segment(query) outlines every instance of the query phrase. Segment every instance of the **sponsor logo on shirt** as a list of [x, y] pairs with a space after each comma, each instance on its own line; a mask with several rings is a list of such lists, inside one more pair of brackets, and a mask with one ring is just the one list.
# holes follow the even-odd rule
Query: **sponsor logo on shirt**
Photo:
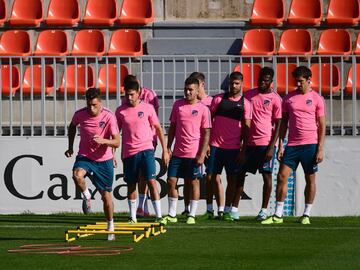
[[105, 121], [100, 121], [99, 123], [99, 127], [102, 128], [106, 127], [105, 126]]
[[197, 116], [198, 115], [198, 111], [196, 110], [192, 110], [192, 116]]
[[263, 105], [264, 103], [265, 108], [266, 107], [270, 105], [270, 100], [264, 100]]
[[144, 112], [140, 111], [138, 113], [138, 118], [140, 118], [144, 117]]
[[311, 106], [312, 104], [312, 100], [308, 99], [307, 101], [306, 99], [306, 105]]

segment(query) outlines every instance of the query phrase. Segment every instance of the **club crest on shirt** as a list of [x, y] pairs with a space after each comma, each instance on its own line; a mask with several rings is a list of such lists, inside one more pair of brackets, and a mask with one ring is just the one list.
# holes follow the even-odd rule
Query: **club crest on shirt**
[[306, 99], [306, 105], [311, 106], [312, 104], [312, 100], [308, 99], [307, 101]]
[[144, 112], [140, 111], [138, 113], [138, 118], [140, 118], [144, 117]]
[[198, 115], [198, 111], [196, 110], [192, 110], [192, 116], [197, 116]]
[[264, 100], [263, 105], [266, 107], [270, 105], [270, 100]]
[[105, 126], [105, 121], [100, 121], [99, 123], [99, 127], [102, 128], [106, 127]]

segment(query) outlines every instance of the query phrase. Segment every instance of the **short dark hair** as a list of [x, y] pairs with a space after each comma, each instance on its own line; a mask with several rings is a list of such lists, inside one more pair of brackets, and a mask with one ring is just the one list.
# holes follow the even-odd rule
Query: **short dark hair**
[[260, 79], [261, 77], [269, 75], [271, 78], [271, 80], [274, 76], [274, 70], [272, 68], [268, 67], [264, 67], [260, 69], [259, 74]]
[[236, 79], [234, 80], [239, 80], [243, 81], [243, 74], [241, 72], [235, 71], [231, 73], [229, 77], [231, 81], [232, 80]]
[[194, 72], [190, 74], [189, 77], [193, 77], [197, 79], [200, 83], [200, 81], [205, 81], [205, 75], [203, 73], [199, 72]]
[[292, 76], [295, 78], [300, 77], [304, 77], [306, 79], [310, 79], [308, 78], [312, 77], [312, 73], [310, 69], [308, 67], [304, 66], [298, 66], [300, 67], [296, 67], [294, 71], [292, 72]]
[[131, 74], [127, 75], [124, 79], [124, 84], [125, 84], [132, 81], [138, 81], [136, 76]]
[[92, 87], [94, 88], [88, 88], [86, 92], [86, 100], [88, 101], [92, 100], [96, 98], [100, 100], [101, 98], [101, 92], [99, 88], [98, 88]]
[[199, 85], [199, 80], [197, 78], [193, 77], [188, 77], [185, 81], [185, 86], [188, 85], [194, 84]]
[[137, 80], [133, 81], [129, 80], [125, 82], [124, 80], [124, 89], [125, 91], [129, 90], [133, 90], [138, 91], [140, 90], [140, 86], [138, 81]]

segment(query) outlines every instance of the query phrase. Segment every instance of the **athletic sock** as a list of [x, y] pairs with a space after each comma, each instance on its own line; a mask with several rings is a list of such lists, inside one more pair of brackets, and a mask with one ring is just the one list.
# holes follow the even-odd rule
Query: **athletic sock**
[[224, 212], [224, 206], [219, 206], [218, 208], [218, 212]]
[[112, 231], [114, 231], [114, 225], [113, 218], [112, 220], [108, 220], [107, 223], [107, 230]]
[[87, 200], [91, 199], [91, 195], [88, 188], [86, 188], [85, 191], [82, 192], [83, 195], [86, 200]]
[[177, 206], [178, 198], [169, 197], [168, 202], [169, 200], [169, 214], [171, 217], [175, 217], [177, 212]]
[[139, 194], [138, 199], [139, 197], [138, 208], [139, 209], [140, 209], [144, 210], [145, 198], [146, 195], [144, 194]]
[[143, 210], [144, 208], [144, 213], [149, 213], [148, 204], [148, 198], [147, 194], [145, 194], [144, 202], [144, 206]]
[[129, 209], [130, 211], [130, 215], [131, 219], [135, 221], [137, 220], [136, 217], [136, 199], [134, 200], [128, 200]]
[[277, 201], [276, 203], [275, 214], [277, 217], [281, 217], [283, 216], [283, 212], [284, 202], [279, 202]]
[[190, 205], [185, 205], [184, 207], [184, 211], [188, 212], [189, 214], [190, 210]]
[[236, 213], [238, 212], [238, 208], [236, 207], [231, 207], [231, 212]]
[[229, 213], [231, 210], [231, 206], [225, 206], [224, 211], [225, 213]]
[[190, 211], [189, 215], [193, 217], [197, 216], [196, 215], [197, 208], [198, 206], [198, 202], [200, 201], [196, 200], [190, 200]]
[[261, 211], [266, 214], [267, 214], [267, 208], [261, 208]]
[[207, 204], [207, 211], [209, 212], [213, 212], [213, 204], [211, 203], [212, 204]]
[[161, 218], [162, 217], [161, 210], [161, 205], [160, 200], [154, 200], [156, 201], [152, 201], [152, 202], [155, 212], [157, 218]]
[[313, 204], [305, 204], [305, 207], [304, 214], [302, 215], [306, 216], [310, 216], [310, 214]]

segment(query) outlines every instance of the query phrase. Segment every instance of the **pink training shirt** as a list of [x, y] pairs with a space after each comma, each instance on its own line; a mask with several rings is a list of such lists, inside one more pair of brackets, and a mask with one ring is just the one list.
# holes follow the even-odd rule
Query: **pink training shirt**
[[[212, 146], [225, 149], [240, 149], [241, 129], [242, 125], [241, 121], [240, 121], [222, 116], [216, 115], [213, 118], [213, 126], [211, 131], [210, 140], [209, 144]], [[215, 112], [216, 113], [218, 106], [222, 100], [224, 93], [216, 95], [213, 99], [210, 109], [214, 116]], [[246, 99], [244, 99], [244, 119], [248, 120], [252, 118], [251, 113], [251, 107], [250, 102]], [[234, 98], [229, 98], [229, 100], [235, 101], [239, 101], [241, 98], [241, 96]]]
[[210, 108], [213, 98], [214, 97], [207, 95], [209, 96], [207, 96], [204, 98], [200, 100], [199, 101], [205, 105], [209, 108]]
[[300, 91], [297, 90], [290, 93], [284, 97], [283, 106], [283, 112], [288, 113], [289, 117], [289, 126], [288, 145], [293, 146], [309, 144], [318, 144], [318, 133], [317, 118], [325, 116], [325, 103], [323, 98], [315, 91], [311, 91], [303, 95]]
[[273, 131], [274, 120], [282, 118], [282, 100], [280, 96], [275, 92], [266, 93], [264, 94], [259, 91], [257, 88], [247, 91], [244, 95], [245, 98], [250, 101], [251, 105], [252, 117], [248, 145], [255, 146], [266, 146], [270, 143]]
[[113, 137], [119, 133], [118, 127], [113, 113], [108, 109], [103, 107], [99, 115], [94, 117], [89, 113], [86, 107], [77, 111], [76, 111], [72, 119], [72, 124], [76, 126], [80, 124], [80, 139], [79, 150], [78, 154], [87, 158], [98, 162], [108, 160], [113, 158], [112, 148], [106, 145], [100, 145], [96, 143], [93, 139], [94, 135], [98, 135], [106, 139]]
[[142, 151], [150, 149], [154, 149], [153, 142], [153, 134], [152, 125], [159, 125], [159, 120], [153, 106], [149, 104], [144, 102], [140, 102], [136, 107], [129, 106], [126, 102], [119, 107], [118, 107], [115, 113], [119, 128], [119, 130], [122, 130], [122, 159], [132, 156]]
[[157, 113], [158, 113], [159, 107], [159, 101], [157, 96], [155, 92], [151, 89], [144, 87], [142, 87], [141, 90], [140, 96], [139, 98], [143, 101], [152, 105]]
[[170, 121], [176, 125], [175, 138], [175, 144], [173, 152], [173, 156], [184, 158], [195, 158], [199, 150], [200, 145], [201, 131], [202, 128], [211, 128], [211, 118], [209, 109], [205, 105], [200, 102], [194, 104], [190, 104], [185, 101], [185, 99], [181, 99], [176, 101], [173, 106], [170, 118]]

